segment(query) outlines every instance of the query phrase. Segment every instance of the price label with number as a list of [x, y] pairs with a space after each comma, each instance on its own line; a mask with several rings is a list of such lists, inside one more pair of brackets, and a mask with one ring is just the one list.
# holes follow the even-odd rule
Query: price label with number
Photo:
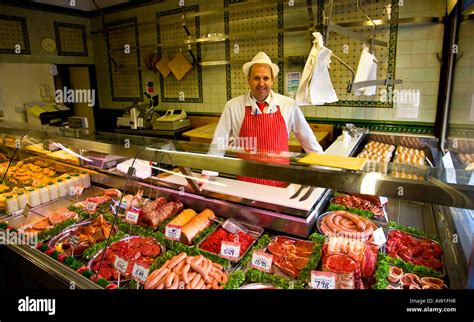
[[262, 252], [264, 251], [259, 250], [253, 252], [251, 265], [255, 268], [262, 271], [266, 272], [270, 272], [271, 271], [273, 255]]
[[97, 209], [98, 205], [96, 203], [90, 202], [86, 202], [85, 205], [86, 210], [89, 211], [95, 211]]
[[236, 260], [239, 258], [240, 254], [240, 244], [238, 243], [223, 241], [221, 245], [221, 248], [220, 255], [225, 258], [232, 260]]
[[70, 196], [74, 196], [76, 194], [76, 190], [75, 187], [70, 187], [69, 190], [68, 195]]
[[314, 289], [335, 289], [336, 285], [336, 274], [331, 272], [313, 271], [311, 271], [311, 287]]
[[132, 277], [133, 277], [138, 281], [142, 283], [145, 283], [149, 273], [149, 269], [135, 263], [133, 267], [132, 273]]
[[172, 225], [168, 224], [165, 228], [165, 237], [170, 240], [175, 240], [179, 241], [181, 236], [181, 226], [176, 225]]
[[387, 240], [382, 227], [380, 227], [373, 232], [374, 244], [381, 246], [386, 243]]
[[114, 264], [114, 267], [120, 272], [125, 275], [127, 271], [128, 266], [128, 262], [125, 260], [117, 256], [116, 256]]
[[75, 186], [75, 195], [80, 196], [82, 193], [84, 189], [84, 187], [82, 186], [77, 185], [79, 186]]
[[126, 216], [126, 221], [132, 224], [137, 224], [139, 217], [139, 211], [137, 210], [131, 209], [127, 211]]

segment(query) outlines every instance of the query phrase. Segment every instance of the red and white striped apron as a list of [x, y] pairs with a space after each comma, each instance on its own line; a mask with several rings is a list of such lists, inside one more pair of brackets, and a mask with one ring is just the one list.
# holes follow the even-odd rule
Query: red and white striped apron
[[[245, 115], [239, 135], [240, 139], [240, 147], [249, 152], [249, 147], [243, 147], [241, 142], [248, 142], [252, 139], [254, 139], [257, 154], [238, 154], [239, 158], [247, 160], [280, 164], [289, 164], [289, 159], [285, 157], [277, 157], [265, 155], [267, 153], [278, 154], [282, 152], [288, 152], [288, 134], [285, 122], [280, 110], [280, 106], [277, 106], [277, 111], [273, 113], [265, 113], [252, 115], [252, 108], [249, 106], [245, 106]], [[260, 184], [279, 187], [286, 187], [288, 183], [272, 180], [240, 176], [236, 176], [238, 180]], [[264, 105], [258, 107], [263, 111]]]

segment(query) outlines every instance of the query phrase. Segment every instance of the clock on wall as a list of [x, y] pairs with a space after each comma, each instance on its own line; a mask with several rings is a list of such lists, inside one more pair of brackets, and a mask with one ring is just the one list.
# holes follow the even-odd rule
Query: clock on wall
[[56, 48], [56, 44], [54, 40], [50, 38], [44, 38], [43, 40], [42, 38], [41, 45], [42, 49], [43, 49], [48, 52], [53, 52]]

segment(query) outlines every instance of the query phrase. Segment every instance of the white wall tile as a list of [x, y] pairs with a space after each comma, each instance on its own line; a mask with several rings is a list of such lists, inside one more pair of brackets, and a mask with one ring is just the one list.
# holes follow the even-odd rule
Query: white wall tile
[[328, 106], [328, 118], [339, 118], [340, 116], [340, 108], [336, 106]]
[[316, 117], [322, 117], [327, 118], [328, 116], [328, 107], [324, 106], [314, 106], [314, 107], [316, 110]]
[[426, 40], [413, 40], [412, 45], [412, 49], [411, 53], [414, 54], [418, 54], [427, 53], [428, 51], [428, 46], [427, 48], [428, 42], [428, 40], [424, 39]]
[[354, 107], [352, 111], [352, 115], [353, 119], [365, 119], [365, 109], [363, 108], [358, 107]]
[[428, 110], [423, 109], [421, 110], [420, 111], [421, 117], [421, 121], [424, 122], [434, 122], [435, 120], [436, 114], [436, 110], [434, 109], [426, 109]]

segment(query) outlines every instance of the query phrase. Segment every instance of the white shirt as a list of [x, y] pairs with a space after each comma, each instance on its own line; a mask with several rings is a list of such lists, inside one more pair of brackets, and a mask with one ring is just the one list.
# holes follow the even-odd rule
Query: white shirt
[[[213, 137], [209, 154], [223, 156], [230, 140], [238, 140], [240, 131], [245, 115], [245, 106], [251, 106], [253, 115], [262, 113], [256, 103], [258, 102], [251, 96], [250, 91], [247, 94], [239, 96], [228, 101], [220, 118]], [[278, 106], [285, 122], [288, 136], [289, 137], [292, 130], [306, 153], [315, 152], [323, 153], [323, 150], [317, 141], [311, 128], [305, 118], [301, 110], [294, 100], [272, 91], [265, 101], [268, 105], [264, 108], [263, 113], [269, 114], [277, 112], [277, 105]], [[216, 172], [203, 170], [203, 175], [217, 175]]]

